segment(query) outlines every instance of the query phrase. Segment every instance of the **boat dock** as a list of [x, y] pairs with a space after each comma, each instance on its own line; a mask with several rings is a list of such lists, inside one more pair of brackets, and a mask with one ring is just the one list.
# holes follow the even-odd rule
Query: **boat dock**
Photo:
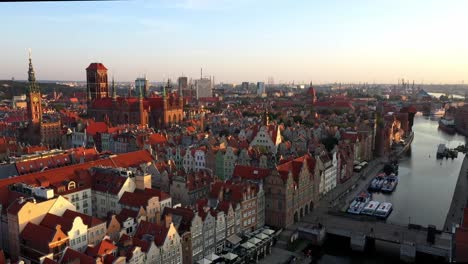
[[461, 223], [464, 209], [466, 205], [467, 201], [468, 187], [468, 159], [465, 155], [460, 171], [454, 193], [449, 211], [448, 211], [444, 227], [444, 231], [452, 232], [455, 226]]

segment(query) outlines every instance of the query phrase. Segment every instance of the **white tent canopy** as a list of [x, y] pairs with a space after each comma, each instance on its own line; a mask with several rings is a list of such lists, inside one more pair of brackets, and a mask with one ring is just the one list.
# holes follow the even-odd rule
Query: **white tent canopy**
[[228, 253], [224, 255], [223, 258], [229, 260], [233, 260], [237, 258], [239, 256], [233, 253]]
[[260, 242], [262, 241], [257, 238], [254, 237], [250, 239], [247, 241], [255, 245], [259, 243], [262, 243]]
[[199, 264], [210, 264], [213, 262], [205, 258], [202, 259], [197, 262]]
[[268, 236], [263, 233], [260, 233], [256, 235], [256, 238], [258, 238], [262, 240], [267, 239], [270, 237]]
[[246, 243], [241, 244], [241, 248], [242, 247], [246, 249], [249, 249], [255, 246], [253, 244], [249, 242], [244, 242]]
[[271, 235], [275, 233], [276, 232], [270, 229], [265, 229], [263, 232], [264, 234]]
[[205, 259], [212, 261], [216, 260], [220, 258], [219, 256], [213, 253], [212, 253], [204, 258], [207, 258]]

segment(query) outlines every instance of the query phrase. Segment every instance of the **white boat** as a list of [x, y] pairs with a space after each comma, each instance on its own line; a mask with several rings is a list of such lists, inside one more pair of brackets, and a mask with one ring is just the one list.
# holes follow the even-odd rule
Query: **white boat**
[[378, 201], [370, 201], [364, 208], [360, 214], [369, 215], [373, 216], [376, 210], [380, 204]]
[[385, 180], [384, 174], [379, 174], [372, 180], [370, 185], [369, 186], [369, 191], [380, 191], [382, 187]]
[[386, 219], [390, 214], [393, 209], [393, 208], [392, 204], [387, 202], [382, 202], [375, 211], [374, 216], [381, 218], [382, 218]]
[[385, 180], [382, 186], [381, 191], [384, 192], [393, 192], [395, 189], [398, 183], [398, 178], [395, 174], [391, 174], [391, 175], [385, 177]]
[[361, 212], [369, 201], [370, 201], [371, 197], [371, 194], [367, 192], [363, 192], [353, 200], [348, 209], [347, 212], [353, 214], [360, 214]]

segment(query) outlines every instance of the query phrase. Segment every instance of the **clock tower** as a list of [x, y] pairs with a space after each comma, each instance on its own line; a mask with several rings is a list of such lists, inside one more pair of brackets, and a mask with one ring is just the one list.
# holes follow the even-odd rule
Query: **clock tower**
[[32, 63], [31, 55], [31, 51], [29, 51], [29, 59], [28, 82], [29, 80], [27, 95], [27, 103], [28, 117], [30, 122], [34, 125], [39, 125], [42, 120], [42, 111], [41, 94], [40, 89], [37, 83], [36, 84], [35, 74]]

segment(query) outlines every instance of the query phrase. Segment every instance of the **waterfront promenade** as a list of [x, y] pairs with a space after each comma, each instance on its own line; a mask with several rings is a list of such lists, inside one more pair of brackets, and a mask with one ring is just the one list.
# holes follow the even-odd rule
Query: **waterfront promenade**
[[466, 206], [468, 195], [468, 157], [465, 156], [462, 164], [456, 185], [455, 189], [450, 208], [448, 212], [444, 227], [444, 231], [450, 232], [455, 231], [451, 229], [456, 225], [461, 223], [465, 206]]

